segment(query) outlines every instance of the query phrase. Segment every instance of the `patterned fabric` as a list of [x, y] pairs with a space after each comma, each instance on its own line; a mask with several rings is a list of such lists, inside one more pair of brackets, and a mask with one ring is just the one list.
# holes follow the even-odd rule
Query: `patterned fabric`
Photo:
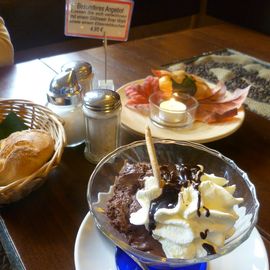
[[192, 57], [191, 59], [180, 60], [173, 64], [165, 65], [166, 68], [170, 70], [185, 69], [187, 72], [195, 74], [203, 78], [212, 83], [216, 83], [221, 80], [217, 74], [218, 73], [223, 77], [222, 81], [224, 82], [228, 90], [234, 90], [237, 88], [244, 88], [251, 84], [251, 86], [248, 97], [245, 102], [248, 109], [257, 113], [269, 119], [270, 119], [270, 63], [265, 62], [248, 55], [229, 49], [226, 49], [218, 51], [205, 53], [199, 56]]

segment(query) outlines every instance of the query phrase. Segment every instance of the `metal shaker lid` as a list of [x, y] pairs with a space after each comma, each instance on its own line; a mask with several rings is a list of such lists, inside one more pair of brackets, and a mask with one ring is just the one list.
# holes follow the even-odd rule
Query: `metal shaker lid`
[[111, 90], [105, 89], [95, 89], [91, 91], [86, 93], [84, 97], [84, 106], [88, 109], [89, 109], [93, 111], [104, 111], [108, 112], [113, 111], [120, 107], [121, 105], [120, 95], [116, 92]]
[[61, 68], [62, 71], [69, 71], [74, 70], [76, 73], [78, 80], [87, 78], [92, 72], [92, 66], [90, 63], [83, 61], [71, 61], [73, 62], [69, 62], [63, 65]]
[[47, 92], [47, 96], [48, 102], [53, 104], [56, 105], [68, 105], [77, 104], [82, 101], [81, 100], [81, 87], [78, 82], [75, 72], [75, 71], [71, 70], [71, 71], [62, 72], [55, 76], [51, 81], [49, 91]]

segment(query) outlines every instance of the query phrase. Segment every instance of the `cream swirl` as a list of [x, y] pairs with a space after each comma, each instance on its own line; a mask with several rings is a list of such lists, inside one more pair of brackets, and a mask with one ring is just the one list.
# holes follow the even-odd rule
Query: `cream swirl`
[[235, 185], [229, 186], [228, 181], [224, 178], [203, 172], [203, 167], [199, 165], [193, 168], [188, 168], [185, 164], [177, 167], [175, 171], [161, 170], [166, 184], [163, 188], [158, 187], [152, 175], [144, 178], [145, 182], [144, 188], [137, 191], [136, 198], [141, 207], [138, 211], [131, 214], [130, 219], [130, 223], [137, 225], [145, 225], [155, 239], [161, 243], [167, 258], [172, 258], [191, 259], [197, 257], [202, 257], [208, 254], [217, 253], [224, 245], [225, 240], [234, 234], [234, 225], [238, 217], [234, 208], [244, 200], [241, 198], [235, 198], [233, 194], [236, 188]]

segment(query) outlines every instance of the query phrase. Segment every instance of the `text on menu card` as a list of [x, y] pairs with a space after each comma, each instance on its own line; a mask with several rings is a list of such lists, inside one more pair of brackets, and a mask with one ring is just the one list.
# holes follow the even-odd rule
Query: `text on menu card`
[[128, 38], [129, 29], [134, 4], [132, 0], [66, 0], [65, 35], [72, 36], [92, 38], [98, 38], [103, 39], [105, 34], [108, 40], [126, 41]]

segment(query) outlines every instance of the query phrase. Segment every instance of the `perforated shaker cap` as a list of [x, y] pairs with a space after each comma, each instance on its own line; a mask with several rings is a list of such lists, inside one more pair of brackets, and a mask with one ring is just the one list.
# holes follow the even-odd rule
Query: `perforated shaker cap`
[[120, 95], [116, 92], [112, 90], [104, 89], [95, 89], [87, 93], [84, 97], [84, 106], [88, 109], [94, 111], [104, 111], [108, 112], [113, 111], [119, 108], [121, 105]]

